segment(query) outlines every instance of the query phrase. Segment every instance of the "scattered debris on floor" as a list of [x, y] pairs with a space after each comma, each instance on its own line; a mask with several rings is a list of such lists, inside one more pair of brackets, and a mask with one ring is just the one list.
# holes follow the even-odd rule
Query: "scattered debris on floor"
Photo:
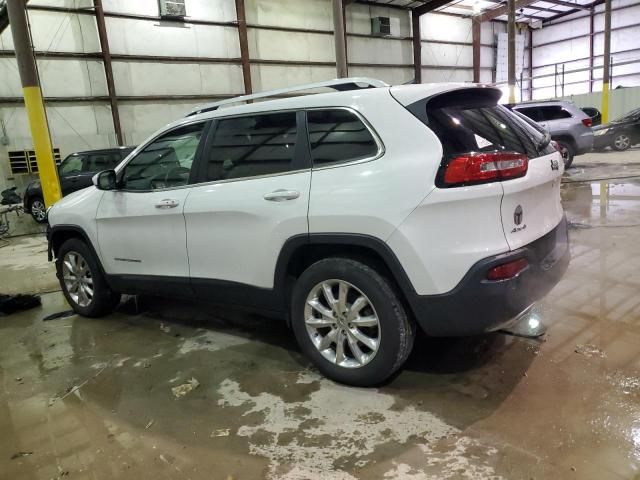
[[18, 383], [21, 384], [23, 383], [23, 378], [21, 377], [17, 377], [13, 379]]
[[45, 317], [41, 320], [46, 321], [62, 318], [66, 318], [75, 315], [75, 312], [72, 310], [66, 310], [68, 311], [63, 311], [54, 313]]
[[151, 419], [153, 420], [151, 420], [146, 424], [145, 429], [148, 429], [154, 424], [155, 420]]
[[171, 388], [172, 392], [176, 398], [180, 398], [198, 387], [200, 384], [197, 379], [192, 377], [187, 383]]
[[225, 437], [230, 435], [230, 429], [228, 428], [224, 429], [213, 430], [210, 436], [211, 438], [218, 437]]
[[14, 454], [10, 457], [11, 459], [12, 460], [13, 460], [24, 457], [29, 456], [33, 454], [33, 452], [22, 452], [22, 451]]
[[592, 357], [596, 356], [601, 358], [605, 358], [607, 357], [606, 353], [601, 350], [596, 346], [592, 344], [577, 344], [574, 352], [583, 355], [587, 357]]
[[39, 296], [33, 295], [22, 295], [24, 294], [10, 295], [0, 294], [0, 314], [8, 315], [19, 311], [31, 309], [41, 305], [41, 300]]
[[165, 333], [170, 333], [171, 329], [171, 328], [163, 323], [160, 323], [160, 330]]

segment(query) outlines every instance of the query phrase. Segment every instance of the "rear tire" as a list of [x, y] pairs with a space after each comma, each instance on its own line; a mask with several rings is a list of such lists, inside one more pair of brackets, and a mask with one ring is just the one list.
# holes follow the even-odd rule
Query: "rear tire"
[[57, 252], [56, 267], [57, 275], [64, 295], [70, 305], [75, 312], [86, 317], [99, 317], [111, 313], [120, 301], [120, 294], [112, 291], [103, 275], [97, 259], [85, 242], [76, 238], [72, 238], [65, 241]]
[[39, 197], [35, 197], [30, 201], [29, 206], [29, 210], [31, 215], [36, 222], [40, 224], [46, 223], [47, 220], [45, 203], [43, 199]]
[[575, 156], [575, 150], [573, 146], [569, 143], [562, 140], [558, 140], [557, 143], [560, 148], [560, 152], [562, 156], [565, 170], [571, 167], [573, 161]]
[[291, 311], [292, 327], [300, 348], [325, 376], [341, 383], [363, 387], [375, 386], [386, 380], [404, 364], [412, 349], [415, 336], [415, 326], [408, 316], [400, 299], [387, 279], [366, 264], [348, 258], [329, 258], [317, 262], [307, 268], [298, 279], [293, 289]]
[[631, 147], [631, 140], [629, 135], [623, 133], [615, 136], [612, 144], [612, 148], [617, 151], [625, 151]]

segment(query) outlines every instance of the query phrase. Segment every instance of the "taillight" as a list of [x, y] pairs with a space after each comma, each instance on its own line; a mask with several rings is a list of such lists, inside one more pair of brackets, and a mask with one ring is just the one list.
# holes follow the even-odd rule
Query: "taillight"
[[593, 124], [592, 118], [586, 118], [581, 120], [584, 126], [588, 127], [592, 127], [592, 122]]
[[449, 161], [445, 168], [443, 179], [445, 186], [450, 186], [481, 183], [504, 180], [525, 176], [528, 168], [528, 159], [525, 154], [510, 152], [491, 152], [489, 153], [471, 153], [460, 155]]
[[504, 280], [512, 278], [516, 276], [520, 273], [528, 266], [528, 262], [526, 258], [523, 258], [493, 267], [487, 273], [487, 279], [494, 281]]

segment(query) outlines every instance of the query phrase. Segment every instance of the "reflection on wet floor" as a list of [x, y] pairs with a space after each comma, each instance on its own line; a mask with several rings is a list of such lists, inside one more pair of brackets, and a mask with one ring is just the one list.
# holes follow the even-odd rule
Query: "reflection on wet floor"
[[[539, 340], [499, 334], [459, 339], [419, 338], [404, 371], [378, 390], [342, 387], [320, 377], [299, 353], [286, 326], [256, 315], [163, 299], [129, 299], [114, 315], [99, 319], [69, 317], [42, 322], [43, 317], [68, 308], [59, 292], [45, 295], [42, 308], [0, 320], [0, 479], [89, 478], [93, 479], [152, 478], [412, 479], [504, 478], [513, 479], [598, 479], [637, 478], [640, 468], [640, 244], [640, 180], [565, 184], [562, 192], [567, 214], [575, 228], [570, 231], [572, 262], [565, 277], [535, 311], [549, 331]], [[193, 378], [200, 385], [178, 399], [171, 390]]]

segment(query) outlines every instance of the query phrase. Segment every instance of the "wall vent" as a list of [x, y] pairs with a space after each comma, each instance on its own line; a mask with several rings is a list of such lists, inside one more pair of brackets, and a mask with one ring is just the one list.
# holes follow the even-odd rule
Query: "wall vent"
[[391, 21], [389, 17], [373, 17], [371, 20], [372, 35], [379, 36], [391, 36]]
[[[20, 151], [12, 151], [8, 152], [10, 168], [12, 175], [37, 174], [38, 170], [35, 152], [34, 150], [22, 150]], [[53, 154], [56, 165], [60, 165], [61, 161], [60, 148], [53, 148]]]
[[161, 18], [165, 19], [183, 19], [186, 15], [186, 11], [185, 0], [159, 0], [159, 6], [160, 14]]

